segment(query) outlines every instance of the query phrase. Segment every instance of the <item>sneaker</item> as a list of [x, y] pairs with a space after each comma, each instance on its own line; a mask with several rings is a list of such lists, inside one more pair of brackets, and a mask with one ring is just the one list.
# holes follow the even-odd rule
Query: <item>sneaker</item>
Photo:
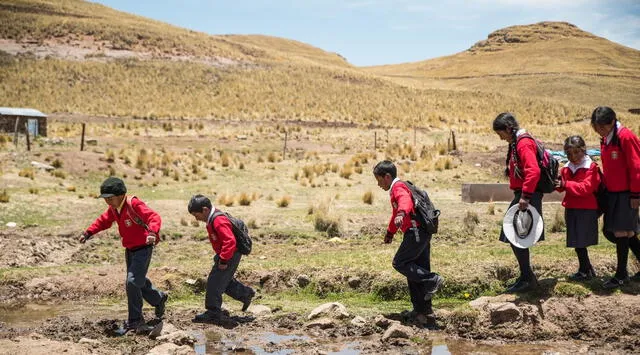
[[610, 290], [615, 289], [629, 282], [629, 278], [628, 277], [624, 278], [620, 278], [614, 277], [609, 280], [604, 283], [603, 283], [602, 287], [605, 289]]
[[161, 299], [160, 303], [155, 307], [155, 315], [157, 319], [162, 319], [164, 315], [166, 307], [166, 303], [169, 296], [165, 293], [163, 293]]
[[218, 311], [212, 311], [209, 310], [197, 315], [193, 318], [192, 322], [197, 323], [204, 323], [217, 322], [221, 320], [222, 318], [222, 312]]
[[442, 276], [438, 275], [436, 275], [436, 277], [434, 281], [433, 286], [429, 287], [428, 288], [425, 284], [425, 298], [424, 296], [425, 301], [431, 300], [433, 296], [444, 284], [445, 280]]
[[255, 291], [251, 289], [251, 291], [242, 301], [243, 305], [242, 306], [242, 311], [245, 312], [246, 312], [250, 305], [255, 295]]

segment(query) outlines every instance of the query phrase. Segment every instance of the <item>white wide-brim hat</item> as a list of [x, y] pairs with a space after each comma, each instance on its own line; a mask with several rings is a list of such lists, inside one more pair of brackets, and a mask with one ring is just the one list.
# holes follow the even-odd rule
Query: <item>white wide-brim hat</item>
[[544, 226], [543, 220], [536, 209], [533, 206], [529, 205], [527, 209], [521, 212], [517, 203], [508, 209], [503, 220], [503, 232], [507, 239], [515, 246], [522, 249], [528, 248], [534, 245], [540, 238], [543, 232]]

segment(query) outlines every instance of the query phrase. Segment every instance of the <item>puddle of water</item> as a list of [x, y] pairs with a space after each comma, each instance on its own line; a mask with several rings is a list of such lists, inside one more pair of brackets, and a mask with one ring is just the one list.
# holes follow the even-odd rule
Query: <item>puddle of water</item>
[[271, 332], [267, 333], [264, 333], [264, 334], [261, 338], [268, 342], [276, 344], [279, 344], [286, 341], [295, 340], [302, 340], [307, 341], [312, 339], [308, 336], [292, 335], [284, 335]]
[[359, 342], [351, 342], [343, 345], [338, 351], [334, 351], [328, 352], [328, 354], [335, 355], [357, 355], [361, 354], [361, 351], [357, 349]]
[[64, 307], [60, 306], [52, 305], [27, 304], [22, 307], [8, 308], [0, 307], [0, 322], [3, 322], [11, 326], [17, 326], [33, 324], [39, 324], [42, 320], [53, 317], [65, 310]]

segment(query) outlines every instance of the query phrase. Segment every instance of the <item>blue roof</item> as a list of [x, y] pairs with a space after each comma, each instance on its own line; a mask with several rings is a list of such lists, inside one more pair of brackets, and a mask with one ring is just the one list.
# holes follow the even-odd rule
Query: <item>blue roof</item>
[[34, 109], [28, 108], [16, 108], [4, 107], [0, 107], [0, 115], [17, 116], [41, 117], [46, 117], [48, 116], [39, 111]]

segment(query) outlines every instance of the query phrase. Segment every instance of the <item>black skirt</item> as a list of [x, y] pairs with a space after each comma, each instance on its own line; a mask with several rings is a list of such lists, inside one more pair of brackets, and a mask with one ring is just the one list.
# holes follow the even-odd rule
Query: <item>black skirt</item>
[[584, 248], [589, 246], [598, 244], [598, 214], [596, 210], [582, 209], [565, 209], [565, 218], [567, 231], [566, 234], [567, 238], [566, 242], [566, 246], [572, 248]]
[[[537, 211], [544, 222], [542, 211], [542, 203], [543, 193], [539, 192], [535, 192], [532, 197], [530, 201], [530, 205], [534, 207]], [[514, 205], [518, 203], [522, 194], [521, 190], [514, 190], [514, 199], [510, 202], [509, 208]], [[504, 233], [503, 229], [501, 229], [499, 240], [506, 243], [510, 243], [506, 237]], [[545, 235], [544, 228], [542, 234], [538, 241], [543, 241]]]
[[632, 209], [630, 205], [630, 192], [626, 191], [620, 192], [608, 192], [606, 194], [606, 200], [607, 202], [604, 213], [604, 226], [603, 231], [606, 232], [627, 231], [638, 231], [638, 209]]

